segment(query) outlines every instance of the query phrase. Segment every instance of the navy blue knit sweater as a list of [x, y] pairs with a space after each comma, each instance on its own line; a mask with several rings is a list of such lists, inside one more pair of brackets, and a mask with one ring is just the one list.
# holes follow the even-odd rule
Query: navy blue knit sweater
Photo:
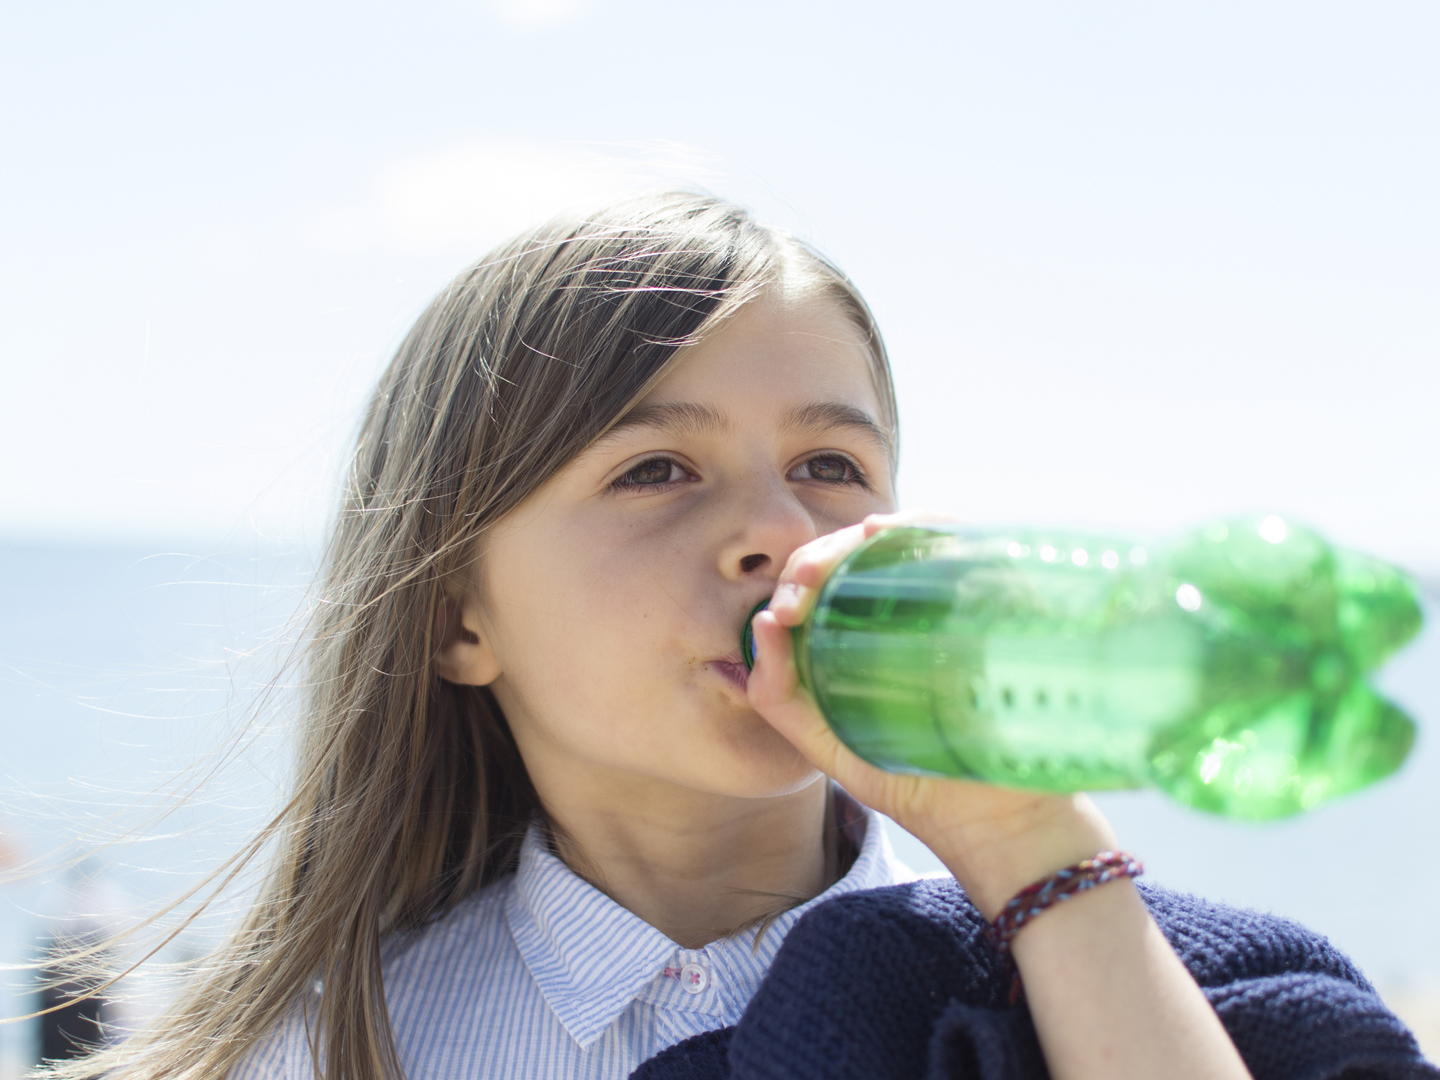
[[[1008, 1006], [1008, 974], [985, 936], [986, 923], [953, 881], [929, 880], [841, 896], [807, 913], [791, 931], [738, 1025], [687, 1040], [650, 1059], [632, 1074], [632, 1080], [971, 1080], [1043, 1080], [1048, 1074], [1026, 1006]], [[1288, 920], [1213, 904], [1143, 884], [1140, 890], [1161, 929], [1210, 1000], [1256, 1080], [1357, 1080], [1362, 1077], [1440, 1079], [1440, 1071], [1425, 1063], [1413, 1038], [1356, 968], [1323, 938]]]

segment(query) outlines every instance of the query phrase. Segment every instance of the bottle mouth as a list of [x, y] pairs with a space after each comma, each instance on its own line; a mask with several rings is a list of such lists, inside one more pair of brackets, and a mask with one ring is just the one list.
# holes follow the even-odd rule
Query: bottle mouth
[[753, 671], [756, 653], [753, 630], [753, 618], [760, 612], [768, 607], [771, 598], [766, 598], [758, 603], [751, 611], [747, 617], [742, 629], [740, 645], [740, 655], [747, 671]]

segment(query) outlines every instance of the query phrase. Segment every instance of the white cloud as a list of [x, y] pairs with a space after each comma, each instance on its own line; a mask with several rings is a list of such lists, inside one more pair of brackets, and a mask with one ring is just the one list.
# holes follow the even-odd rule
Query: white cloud
[[383, 169], [369, 197], [362, 203], [326, 212], [316, 226], [315, 239], [322, 247], [337, 250], [390, 249], [412, 254], [459, 250], [472, 255], [516, 232], [568, 210], [588, 210], [633, 193], [667, 187], [704, 185], [718, 174], [715, 160], [692, 147], [668, 143], [622, 146], [518, 140], [486, 140], [452, 145], [425, 155], [398, 161]]

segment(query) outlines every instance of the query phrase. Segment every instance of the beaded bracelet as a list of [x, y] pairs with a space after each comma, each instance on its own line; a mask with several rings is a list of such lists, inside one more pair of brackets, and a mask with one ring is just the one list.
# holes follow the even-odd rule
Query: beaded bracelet
[[1091, 858], [1061, 870], [1024, 888], [1009, 901], [995, 919], [990, 930], [993, 942], [1002, 954], [1008, 954], [1011, 942], [1026, 924], [1056, 904], [1072, 896], [1120, 878], [1136, 878], [1144, 872], [1143, 864], [1133, 856], [1121, 851], [1104, 851]]
[[[1127, 853], [1118, 851], [1103, 851], [1093, 857], [1061, 870], [1024, 888], [1008, 902], [990, 926], [989, 935], [1008, 966], [1013, 964], [1010, 954], [1011, 942], [1028, 923], [1048, 909], [1072, 896], [1120, 878], [1136, 878], [1144, 872], [1143, 863]], [[1010, 1004], [1014, 1005], [1024, 999], [1024, 993], [1018, 970], [1013, 970], [1009, 995]]]

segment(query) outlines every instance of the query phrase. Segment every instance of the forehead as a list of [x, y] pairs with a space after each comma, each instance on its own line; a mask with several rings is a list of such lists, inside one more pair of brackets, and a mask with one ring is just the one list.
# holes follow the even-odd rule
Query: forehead
[[880, 400], [875, 388], [872, 357], [859, 329], [836, 302], [822, 298], [790, 298], [772, 293], [751, 303], [706, 334], [699, 343], [681, 349], [671, 367], [645, 398], [645, 403], [715, 399], [803, 397], [807, 400], [831, 400], [861, 409], [880, 421]]

